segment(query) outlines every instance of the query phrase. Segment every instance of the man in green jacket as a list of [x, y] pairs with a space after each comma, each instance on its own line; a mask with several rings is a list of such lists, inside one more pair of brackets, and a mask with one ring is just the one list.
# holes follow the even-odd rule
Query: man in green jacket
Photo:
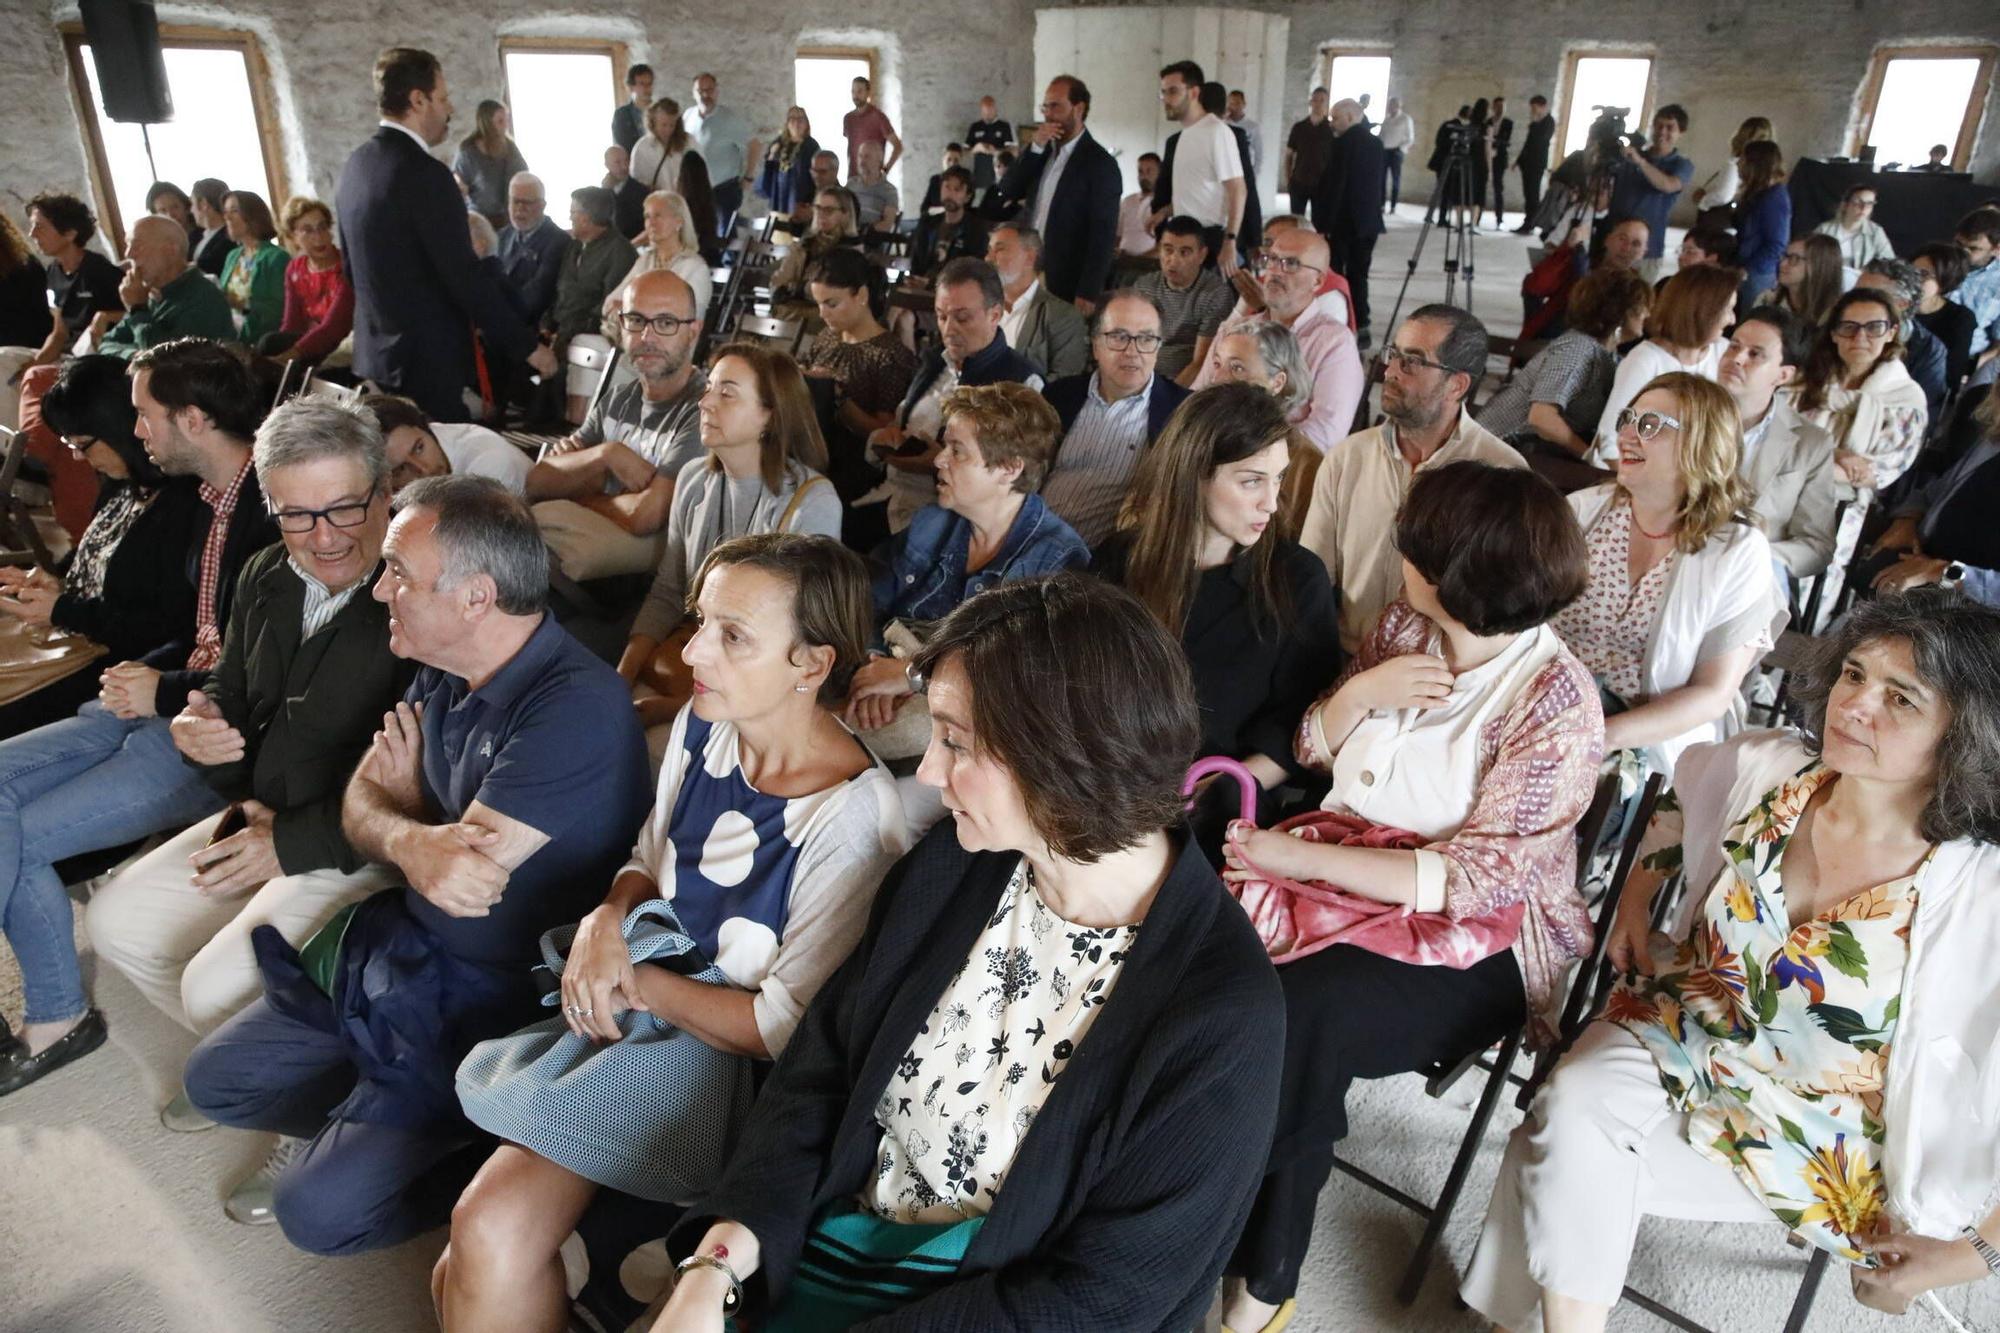
[[224, 293], [186, 256], [186, 232], [169, 218], [149, 216], [135, 223], [127, 248], [126, 277], [118, 292], [129, 313], [105, 335], [97, 351], [128, 359], [137, 351], [186, 335], [233, 342], [239, 340]]

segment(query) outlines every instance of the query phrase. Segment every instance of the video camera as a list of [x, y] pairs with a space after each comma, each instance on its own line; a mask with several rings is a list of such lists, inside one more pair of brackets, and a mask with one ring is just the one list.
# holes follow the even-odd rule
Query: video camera
[[1601, 162], [1614, 162], [1622, 158], [1622, 146], [1628, 142], [1635, 151], [1644, 152], [1646, 141], [1643, 135], [1628, 132], [1627, 123], [1631, 108], [1598, 104], [1591, 107], [1598, 114], [1587, 129], [1587, 142], [1592, 155]]
[[1445, 157], [1475, 155], [1475, 146], [1480, 136], [1473, 125], [1453, 120], [1442, 127], [1442, 147]]

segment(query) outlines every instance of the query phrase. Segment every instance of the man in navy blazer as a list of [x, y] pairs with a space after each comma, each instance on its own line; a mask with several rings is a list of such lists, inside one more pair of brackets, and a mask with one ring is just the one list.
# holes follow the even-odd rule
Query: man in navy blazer
[[1047, 87], [1043, 108], [1045, 118], [996, 189], [989, 210], [996, 219], [1012, 219], [1030, 225], [1045, 238], [1043, 284], [1048, 291], [1090, 315], [1108, 286], [1115, 252], [1122, 176], [1114, 157], [1084, 128], [1091, 100], [1087, 85], [1073, 75], [1058, 75]]
[[474, 381], [474, 326], [497, 356], [526, 363], [546, 377], [556, 372], [557, 360], [479, 268], [471, 243], [464, 202], [448, 168], [429, 151], [444, 139], [453, 111], [437, 57], [419, 49], [397, 47], [383, 51], [373, 74], [382, 118], [376, 134], [353, 152], [342, 170], [335, 195], [341, 250], [355, 296], [354, 371], [390, 392], [412, 398], [437, 421], [466, 420], [463, 390]]
[[1358, 102], [1344, 98], [1331, 109], [1330, 118], [1335, 134], [1331, 155], [1311, 202], [1313, 227], [1327, 237], [1334, 270], [1346, 279], [1352, 296], [1352, 326], [1365, 348], [1367, 344], [1370, 311], [1368, 282], [1375, 242], [1386, 229], [1382, 218], [1386, 160], [1380, 139], [1368, 131]]
[[1151, 297], [1127, 287], [1110, 294], [1099, 310], [1092, 340], [1095, 370], [1049, 383], [1042, 392], [1061, 420], [1062, 436], [1041, 489], [1043, 501], [1094, 549], [1113, 531], [1141, 454], [1152, 445], [1189, 391], [1156, 371], [1162, 326], [1161, 312]]

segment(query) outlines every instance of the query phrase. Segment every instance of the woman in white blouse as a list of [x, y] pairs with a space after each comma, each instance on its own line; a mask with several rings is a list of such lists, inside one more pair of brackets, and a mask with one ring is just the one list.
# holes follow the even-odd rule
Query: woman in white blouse
[[1726, 226], [1730, 220], [1729, 212], [1736, 201], [1740, 186], [1740, 158], [1749, 143], [1772, 138], [1772, 125], [1768, 118], [1760, 116], [1745, 118], [1730, 142], [1728, 158], [1692, 192], [1692, 201], [1701, 213], [1724, 210], [1718, 221]]
[[1731, 727], [1742, 681], [1773, 642], [1787, 615], [1771, 573], [1769, 543], [1747, 514], [1750, 498], [1739, 476], [1740, 415], [1729, 393], [1707, 378], [1675, 371], [1646, 384], [1616, 420], [1617, 476], [1613, 482], [1572, 494], [1568, 499], [1584, 529], [1590, 553], [1590, 582], [1583, 596], [1555, 618], [1555, 627], [1596, 678], [1606, 697], [1606, 746], [1612, 750], [1644, 750], [1668, 772], [1680, 751], [1696, 741], [1720, 739]]
[[1895, 250], [1886, 233], [1872, 218], [1877, 201], [1877, 188], [1869, 184], [1855, 184], [1846, 191], [1837, 216], [1815, 227], [1814, 234], [1830, 236], [1840, 245], [1843, 264], [1848, 268], [1858, 271], [1877, 258], [1895, 258]]
[[681, 107], [672, 98], [659, 98], [652, 103], [647, 112], [647, 132], [632, 148], [630, 166], [631, 176], [649, 191], [677, 188], [683, 155], [690, 150], [690, 136], [681, 123]]
[[[444, 1330], [562, 1330], [569, 1310], [559, 1249], [602, 1187], [672, 1204], [711, 1185], [727, 1148], [728, 1131], [703, 1121], [731, 1103], [726, 1090], [688, 1087], [705, 1079], [735, 1082], [739, 1065], [647, 1046], [661, 1024], [681, 1029], [714, 1051], [766, 1062], [783, 1051], [810, 1000], [861, 934], [879, 878], [906, 846], [894, 780], [839, 721], [837, 709], [868, 642], [868, 577], [860, 559], [829, 538], [769, 533], [733, 539], [711, 553], [692, 585], [702, 626], [684, 651], [697, 682], [694, 699], [677, 720], [655, 807], [606, 899], [579, 925], [560, 978], [564, 1023], [586, 1046], [560, 1072], [571, 1093], [551, 1115], [530, 1095], [555, 1073], [540, 1063], [523, 1072], [494, 1053], [520, 1037], [476, 1047], [460, 1071], [460, 1084], [494, 1091], [466, 1107], [478, 1123], [504, 1139], [454, 1207], [451, 1241], [434, 1270], [433, 1294]], [[663, 897], [715, 976], [703, 980], [661, 963], [632, 961], [627, 925], [639, 908]], [[630, 1095], [610, 1105], [589, 1104], [627, 1086]], [[497, 1069], [528, 1086], [491, 1083]]]
[[1737, 294], [1743, 278], [1741, 271], [1708, 265], [1697, 265], [1673, 275], [1654, 302], [1647, 323], [1648, 337], [1621, 359], [1595, 432], [1596, 458], [1604, 467], [1613, 465], [1618, 451], [1617, 420], [1643, 387], [1657, 377], [1675, 371], [1685, 371], [1715, 381], [1727, 343], [1723, 333], [1734, 322]]
[[621, 306], [625, 289], [634, 278], [645, 272], [666, 268], [682, 278], [694, 294], [696, 319], [705, 317], [712, 291], [711, 270], [699, 252], [699, 241], [686, 200], [669, 188], [648, 193], [643, 203], [645, 244], [639, 251], [634, 265], [608, 295], [603, 308], [607, 319], [614, 318]]

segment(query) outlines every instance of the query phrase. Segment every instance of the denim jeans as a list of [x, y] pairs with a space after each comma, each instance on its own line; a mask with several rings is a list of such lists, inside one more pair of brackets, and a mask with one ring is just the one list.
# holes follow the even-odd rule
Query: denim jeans
[[23, 972], [27, 1023], [54, 1023], [79, 1018], [88, 1008], [74, 943], [71, 901], [53, 865], [67, 857], [112, 847], [165, 830], [176, 830], [220, 809], [223, 801], [173, 747], [167, 718], [119, 719], [93, 700], [75, 716], [0, 743], [0, 923]]

